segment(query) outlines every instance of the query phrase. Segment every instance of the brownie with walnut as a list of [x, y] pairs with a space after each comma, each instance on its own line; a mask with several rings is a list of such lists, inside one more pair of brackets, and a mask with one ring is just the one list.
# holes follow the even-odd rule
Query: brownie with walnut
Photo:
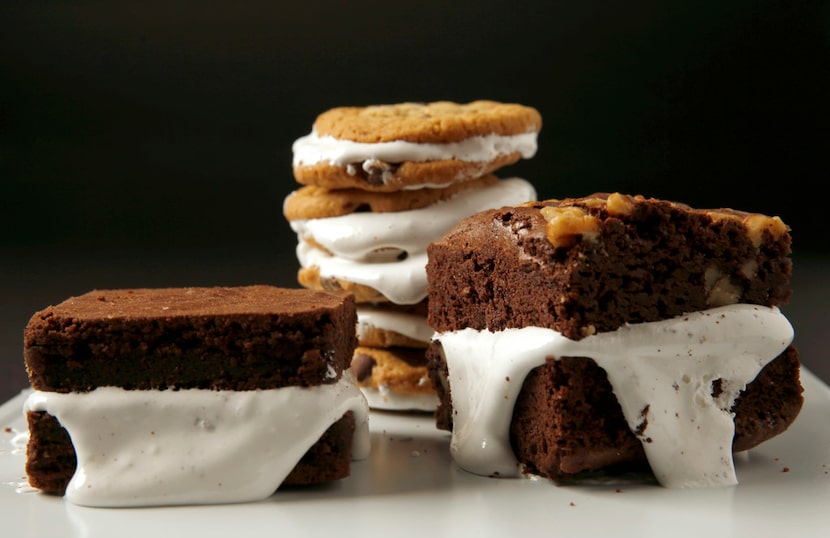
[[[429, 325], [438, 333], [469, 328], [494, 331], [534, 326], [552, 329], [575, 341], [599, 332], [613, 331], [628, 323], [654, 322], [723, 305], [742, 303], [779, 307], [790, 298], [789, 281], [792, 273], [790, 229], [780, 218], [729, 209], [697, 209], [678, 202], [614, 193], [598, 193], [582, 198], [542, 201], [485, 211], [464, 220], [428, 248]], [[564, 357], [535, 368], [526, 378], [513, 410], [509, 436], [515, 455], [528, 472], [563, 480], [597, 471], [611, 472], [649, 469], [641, 442], [630, 430], [604, 370], [588, 357]], [[735, 403], [734, 452], [747, 450], [785, 431], [796, 418], [803, 404], [798, 351], [792, 343], [747, 386]], [[453, 413], [447, 366], [437, 340], [428, 349], [430, 375], [441, 402], [436, 414], [437, 427], [452, 431]]]

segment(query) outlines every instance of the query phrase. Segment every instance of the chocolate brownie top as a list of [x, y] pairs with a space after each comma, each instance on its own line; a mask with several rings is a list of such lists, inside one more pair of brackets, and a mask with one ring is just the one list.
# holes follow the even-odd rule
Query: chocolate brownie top
[[780, 218], [728, 208], [708, 209], [696, 209], [686, 204], [652, 198], [648, 199], [641, 195], [634, 196], [617, 193], [597, 193], [588, 197], [559, 200], [549, 200], [525, 205], [538, 209], [543, 218], [547, 221], [546, 234], [548, 240], [554, 247], [568, 247], [573, 245], [578, 236], [592, 241], [597, 235], [604, 220], [610, 218], [637, 221], [649, 213], [648, 205], [658, 210], [677, 213], [687, 213], [696, 218], [701, 218], [699, 226], [710, 224], [717, 225], [719, 221], [730, 221], [743, 225], [742, 233], [757, 247], [763, 242], [765, 232], [775, 240], [788, 234], [789, 229]]
[[347, 294], [258, 285], [241, 287], [175, 288], [95, 290], [34, 313], [24, 332], [24, 357], [32, 386], [39, 390], [66, 392], [90, 390], [98, 386], [118, 386], [130, 389], [205, 388], [232, 390], [249, 390], [294, 386], [312, 386], [336, 381], [348, 366], [357, 343], [355, 334], [356, 314], [353, 296]]
[[337, 294], [260, 285], [239, 287], [200, 287], [178, 288], [114, 289], [94, 290], [79, 296], [69, 298], [57, 305], [51, 306], [39, 313], [32, 321], [32, 329], [38, 324], [38, 320], [46, 320], [52, 316], [68, 316], [76, 320], [117, 319], [149, 319], [208, 316], [261, 315], [276, 314], [289, 316], [342, 307], [343, 297]]
[[614, 330], [625, 323], [655, 321], [694, 311], [740, 302], [776, 306], [786, 303], [792, 291], [788, 287], [791, 271], [789, 227], [776, 217], [730, 209], [694, 209], [685, 204], [617, 193], [599, 193], [583, 198], [540, 201], [485, 211], [463, 220], [428, 248], [429, 323], [437, 332], [469, 327], [496, 330], [512, 327], [537, 326], [552, 328], [575, 340], [600, 331]]

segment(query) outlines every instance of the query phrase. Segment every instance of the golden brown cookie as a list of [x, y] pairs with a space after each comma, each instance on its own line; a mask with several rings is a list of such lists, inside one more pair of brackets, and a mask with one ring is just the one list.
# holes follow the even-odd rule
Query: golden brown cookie
[[372, 303], [389, 302], [389, 299], [377, 290], [369, 286], [355, 283], [336, 278], [323, 278], [320, 274], [319, 267], [313, 266], [306, 268], [300, 268], [298, 272], [298, 281], [300, 285], [306, 288], [317, 290], [332, 291], [342, 290], [353, 294], [357, 303]]
[[357, 309], [358, 321], [357, 328], [358, 342], [360, 346], [380, 348], [403, 347], [423, 349], [427, 347], [431, 339], [433, 332], [426, 322], [428, 300], [424, 300], [414, 305], [399, 305], [392, 303], [366, 304], [360, 304]]
[[413, 349], [401, 347], [387, 348], [378, 348], [359, 346], [355, 351], [351, 367], [359, 386], [366, 396], [370, 407], [377, 409], [405, 409], [434, 410], [437, 404], [437, 395], [428, 374], [424, 349]]
[[406, 162], [398, 164], [391, 164], [378, 161], [368, 162], [358, 168], [343, 168], [326, 163], [322, 163], [295, 169], [295, 179], [300, 183], [306, 185], [316, 185], [331, 189], [354, 188], [378, 192], [396, 192], [410, 186], [435, 184], [444, 185], [453, 181], [458, 182], [470, 181], [479, 177], [516, 162], [522, 157], [516, 152], [497, 157], [487, 162], [471, 162], [456, 160], [445, 160], [434, 162]]
[[314, 185], [305, 186], [293, 192], [285, 199], [283, 210], [285, 218], [289, 221], [306, 219], [327, 218], [365, 211], [380, 213], [420, 209], [449, 198], [466, 189], [481, 187], [495, 183], [499, 179], [491, 173], [483, 177], [463, 183], [455, 183], [443, 188], [427, 188], [394, 192], [377, 192], [354, 188], [346, 189], [330, 189]]
[[367, 327], [360, 332], [359, 339], [359, 344], [366, 346], [372, 346], [382, 348], [399, 346], [418, 349], [425, 349], [428, 345], [430, 341], [425, 341], [417, 340], [397, 332], [375, 327]]
[[523, 105], [484, 100], [480, 100], [464, 104], [442, 101], [427, 103], [403, 103], [388, 105], [376, 105], [364, 107], [339, 107], [320, 114], [313, 125], [319, 135], [365, 143], [377, 143], [401, 140], [417, 143], [440, 143], [457, 142], [470, 137], [491, 134], [509, 136], [541, 129], [541, 116], [535, 109]]
[[305, 185], [315, 185], [331, 189], [352, 188], [383, 192], [469, 181], [533, 155], [536, 150], [536, 137], [542, 126], [541, 116], [536, 109], [522, 105], [482, 100], [464, 104], [450, 102], [414, 103], [335, 108], [321, 114], [314, 123], [312, 133], [295, 141], [293, 167], [296, 182]]

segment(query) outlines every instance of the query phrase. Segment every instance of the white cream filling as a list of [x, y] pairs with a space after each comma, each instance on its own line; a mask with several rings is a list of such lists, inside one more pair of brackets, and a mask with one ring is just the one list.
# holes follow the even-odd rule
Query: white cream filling
[[326, 430], [348, 411], [354, 411], [356, 426], [353, 443], [353, 459], [363, 459], [369, 454], [368, 404], [348, 370], [337, 383], [307, 388], [293, 387], [253, 391], [173, 390], [125, 390], [113, 387], [102, 387], [86, 393], [33, 392], [24, 403], [25, 411], [45, 411], [56, 417], [71, 437], [77, 456], [77, 469], [66, 490], [65, 498], [73, 504], [102, 507], [229, 503], [262, 500], [272, 495], [301, 458]]
[[[302, 268], [318, 267], [322, 278], [334, 278], [372, 287], [396, 304], [414, 304], [426, 298], [426, 282], [427, 245], [442, 235], [463, 218], [484, 210], [536, 200], [536, 191], [530, 183], [520, 178], [508, 178], [480, 188], [465, 190], [450, 198], [420, 209], [383, 213], [356, 213], [330, 218], [295, 220], [289, 223], [298, 236], [297, 256]], [[327, 251], [314, 247], [305, 240], [312, 239]]]
[[[659, 482], [666, 487], [681, 488], [736, 485], [737, 481], [732, 454], [734, 418], [731, 408], [739, 394], [767, 363], [783, 352], [793, 339], [793, 327], [777, 308], [738, 304], [693, 313], [659, 322], [626, 325], [613, 332], [595, 334], [578, 341], [569, 340], [556, 331], [534, 327], [493, 332], [468, 329], [437, 334], [433, 337], [441, 343], [448, 366], [454, 416], [451, 449], [454, 460], [464, 469], [480, 475], [517, 476], [522, 472], [509, 443], [509, 429], [514, 402], [529, 371], [545, 363], [546, 357], [591, 357], [605, 370], [629, 426], [635, 434], [643, 422], [643, 410], [647, 408], [645, 429], [639, 436], [652, 469]], [[720, 378], [723, 391], [717, 399], [712, 396], [712, 383]]]
[[501, 155], [519, 152], [525, 158], [531, 158], [537, 151], [537, 132], [533, 131], [513, 136], [504, 136], [493, 134], [481, 136], [474, 136], [458, 142], [440, 144], [436, 143], [417, 143], [402, 141], [396, 141], [377, 143], [362, 143], [326, 136], [319, 136], [314, 130], [309, 134], [299, 138], [292, 144], [293, 156], [293, 166], [307, 166], [325, 162], [338, 166], [367, 161], [381, 161], [389, 163], [414, 162], [422, 162], [440, 160], [459, 160], [475, 162], [484, 162], [492, 160]]
[[378, 307], [357, 305], [357, 334], [359, 339], [364, 337], [365, 333], [372, 328], [394, 332], [415, 340], [423, 342], [430, 342], [433, 332], [427, 323], [426, 318], [412, 313], [395, 311]]

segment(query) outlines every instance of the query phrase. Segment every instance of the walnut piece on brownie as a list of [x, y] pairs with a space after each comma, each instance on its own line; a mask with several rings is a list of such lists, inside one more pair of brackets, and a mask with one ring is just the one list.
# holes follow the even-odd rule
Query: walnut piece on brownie
[[25, 402], [30, 432], [26, 469], [32, 487], [64, 496], [72, 503], [95, 506], [122, 506], [240, 502], [267, 498], [282, 484], [313, 484], [349, 477], [351, 460], [368, 455], [367, 404], [348, 369], [357, 343], [355, 298], [348, 294], [258, 285], [231, 287], [95, 290], [34, 313], [24, 332], [24, 358], [34, 392]]
[[[464, 220], [428, 248], [429, 325], [438, 333], [428, 349], [430, 374], [442, 403], [436, 413], [437, 426], [456, 433], [471, 426], [457, 423], [467, 402], [474, 401], [505, 418], [502, 431], [487, 434], [501, 440], [508, 462], [493, 466], [502, 475], [516, 469], [562, 481], [597, 471], [650, 469], [662, 485], [685, 487], [728, 484], [736, 481], [731, 452], [747, 450], [785, 431], [796, 418], [804, 401], [792, 328], [777, 308], [790, 299], [791, 237], [781, 218], [728, 209], [696, 209], [682, 203], [617, 193], [598, 193], [581, 198], [540, 201], [485, 211]], [[470, 361], [492, 361], [476, 369], [494, 374], [490, 391], [453, 383], [453, 371], [470, 373]], [[674, 454], [667, 465], [664, 450], [687, 442], [701, 450], [696, 458]], [[539, 346], [522, 371], [503, 372], [505, 361], [519, 362], [525, 348]], [[679, 433], [697, 415], [700, 428], [684, 439]], [[488, 464], [468, 461], [468, 466], [488, 475]], [[645, 395], [663, 392], [662, 399], [651, 400]], [[666, 425], [663, 412], [675, 422]]]

